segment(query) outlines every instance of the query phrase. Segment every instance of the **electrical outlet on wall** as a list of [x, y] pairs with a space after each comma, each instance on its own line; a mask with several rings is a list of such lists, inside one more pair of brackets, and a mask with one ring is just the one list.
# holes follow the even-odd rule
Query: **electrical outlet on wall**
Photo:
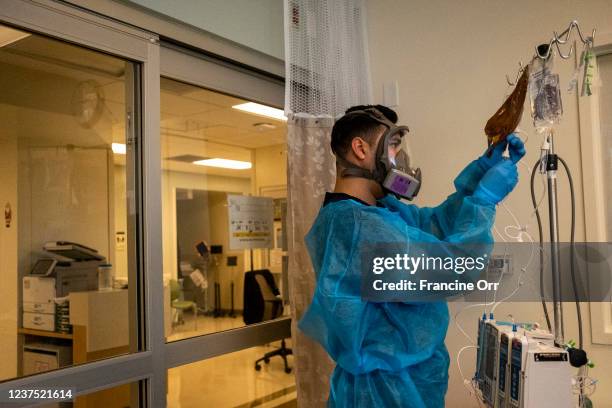
[[487, 270], [487, 275], [489, 278], [489, 280], [494, 279], [498, 279], [502, 273], [506, 276], [512, 275], [512, 259], [511, 255], [496, 254], [492, 254], [489, 259]]

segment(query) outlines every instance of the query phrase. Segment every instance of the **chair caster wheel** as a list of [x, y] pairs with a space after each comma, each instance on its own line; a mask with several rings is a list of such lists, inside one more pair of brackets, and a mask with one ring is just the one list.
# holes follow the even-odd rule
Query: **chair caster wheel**
[[269, 364], [270, 360], [269, 358], [265, 358], [264, 360], [265, 364]]
[[285, 373], [290, 374], [292, 370], [291, 368], [285, 368]]
[[261, 371], [261, 365], [257, 364], [256, 366], [255, 364], [255, 370], [257, 371]]

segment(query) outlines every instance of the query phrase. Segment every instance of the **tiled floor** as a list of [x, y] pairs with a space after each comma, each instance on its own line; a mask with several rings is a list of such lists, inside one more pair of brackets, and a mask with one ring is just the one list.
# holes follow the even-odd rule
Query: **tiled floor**
[[[278, 407], [289, 408], [295, 405], [295, 378], [293, 372], [286, 375], [281, 357], [273, 357], [268, 365], [262, 364], [261, 372], [254, 369], [254, 362], [265, 353], [279, 347], [280, 342], [275, 342], [268, 345], [259, 346], [171, 369], [168, 373], [168, 408], [199, 408], [203, 407], [228, 408], [237, 408], [258, 407], [265, 408]], [[199, 316], [198, 321], [198, 332], [194, 330], [195, 325], [191, 316], [185, 315], [185, 325], [177, 326], [168, 340], [172, 341], [203, 334], [243, 326], [242, 318], [216, 318]], [[293, 367], [293, 357], [289, 356], [289, 365]]]

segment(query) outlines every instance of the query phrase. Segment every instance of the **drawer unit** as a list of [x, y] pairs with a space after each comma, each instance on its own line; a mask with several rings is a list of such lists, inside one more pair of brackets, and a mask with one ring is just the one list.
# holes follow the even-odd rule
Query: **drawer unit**
[[55, 314], [47, 314], [39, 313], [23, 312], [23, 327], [25, 328], [41, 330], [50, 331], [55, 331]]
[[39, 303], [31, 302], [23, 302], [23, 312], [37, 313], [54, 314], [55, 310], [55, 306], [54, 302]]

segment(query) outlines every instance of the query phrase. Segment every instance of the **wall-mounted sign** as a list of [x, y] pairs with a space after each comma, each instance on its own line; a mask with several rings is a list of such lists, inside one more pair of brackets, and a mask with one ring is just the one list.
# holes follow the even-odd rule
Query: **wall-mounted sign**
[[229, 242], [230, 249], [233, 250], [263, 248], [272, 248], [274, 243], [274, 206], [273, 199], [265, 197], [253, 197], [237, 195], [228, 195]]

